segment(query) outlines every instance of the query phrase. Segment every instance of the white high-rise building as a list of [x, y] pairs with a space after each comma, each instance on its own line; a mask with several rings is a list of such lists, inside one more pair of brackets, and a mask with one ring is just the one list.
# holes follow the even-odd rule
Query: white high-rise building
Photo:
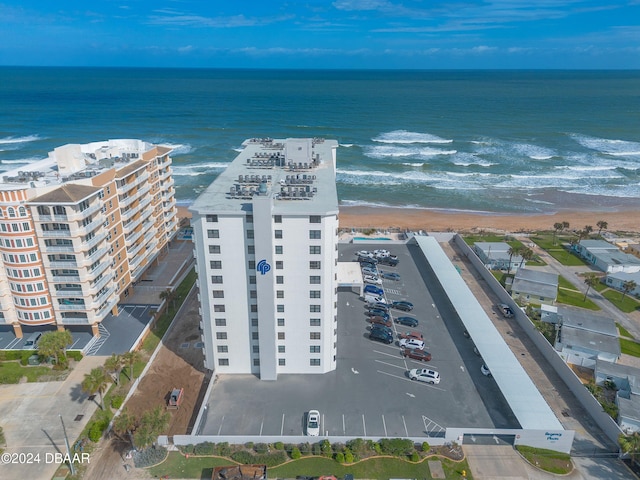
[[279, 373], [326, 373], [336, 368], [337, 296], [337, 249], [338, 203], [335, 179], [337, 141], [314, 138], [277, 140], [260, 138], [245, 140], [243, 150], [229, 166], [200, 196], [191, 207], [203, 323], [203, 334], [206, 367], [219, 373], [254, 373], [264, 380], [276, 380]]

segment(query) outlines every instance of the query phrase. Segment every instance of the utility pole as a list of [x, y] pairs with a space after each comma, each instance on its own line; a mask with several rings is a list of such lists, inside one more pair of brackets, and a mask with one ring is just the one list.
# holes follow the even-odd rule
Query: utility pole
[[59, 414], [59, 418], [60, 418], [63, 430], [64, 438], [68, 456], [69, 456], [69, 463], [70, 471], [72, 476], [75, 475], [75, 470], [72, 459], [72, 455], [66, 430], [61, 414]]

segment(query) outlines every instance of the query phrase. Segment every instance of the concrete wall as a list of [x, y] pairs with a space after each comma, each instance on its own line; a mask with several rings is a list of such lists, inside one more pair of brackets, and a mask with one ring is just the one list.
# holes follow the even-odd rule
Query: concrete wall
[[579, 379], [562, 359], [539, 331], [535, 327], [497, 280], [483, 265], [481, 261], [464, 241], [460, 235], [456, 235], [453, 240], [458, 247], [471, 262], [499, 299], [499, 303], [504, 303], [512, 307], [515, 317], [509, 321], [515, 321], [520, 325], [542, 354], [547, 360], [596, 423], [613, 443], [617, 445], [618, 437], [622, 432], [614, 420], [603, 411], [602, 407], [583, 385]]

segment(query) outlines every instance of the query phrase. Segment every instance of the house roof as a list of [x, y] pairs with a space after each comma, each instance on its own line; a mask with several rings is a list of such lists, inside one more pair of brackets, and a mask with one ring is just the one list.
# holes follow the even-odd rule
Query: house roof
[[31, 204], [38, 203], [53, 203], [76, 204], [90, 196], [102, 190], [102, 187], [91, 186], [69, 183], [32, 199], [27, 202]]
[[640, 368], [622, 364], [612, 363], [611, 362], [598, 360], [596, 364], [595, 372], [596, 376], [626, 378], [629, 384], [631, 393], [635, 395], [640, 395]]
[[516, 272], [512, 286], [512, 291], [520, 293], [525, 293], [546, 298], [556, 298], [557, 294], [558, 280], [558, 274], [531, 269], [522, 268]]
[[629, 399], [619, 396], [617, 397], [617, 401], [619, 409], [619, 416], [638, 421], [640, 421], [640, 396], [636, 395], [631, 395]]
[[618, 357], [621, 355], [620, 344], [618, 338], [612, 336], [568, 326], [562, 326], [560, 333], [560, 343], [568, 348], [576, 347], [582, 350], [612, 354]]
[[612, 336], [617, 338], [618, 332], [615, 322], [612, 318], [581, 309], [562, 306], [558, 306], [557, 312], [562, 321], [562, 325]]
[[606, 276], [607, 278], [611, 278], [619, 280], [623, 282], [628, 281], [634, 281], [638, 285], [640, 285], [640, 272], [626, 273], [628, 272], [616, 272], [612, 273], [608, 273]]

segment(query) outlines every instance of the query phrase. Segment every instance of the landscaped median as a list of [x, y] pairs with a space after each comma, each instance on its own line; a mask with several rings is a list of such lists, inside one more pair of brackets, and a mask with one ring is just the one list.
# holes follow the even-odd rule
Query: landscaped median
[[383, 439], [378, 442], [357, 438], [344, 443], [331, 444], [327, 439], [313, 444], [307, 442], [297, 445], [278, 442], [273, 444], [249, 443], [242, 445], [230, 445], [226, 442], [215, 444], [207, 442], [197, 445], [182, 446], [180, 452], [171, 452], [164, 462], [149, 469], [151, 474], [159, 478], [167, 475], [171, 478], [210, 478], [214, 467], [235, 464], [266, 464], [270, 478], [294, 478], [298, 476], [316, 476], [332, 474], [340, 477], [350, 473], [357, 478], [378, 479], [385, 480], [391, 478], [432, 478], [428, 461], [439, 461], [447, 478], [460, 479], [464, 471], [468, 479], [472, 478], [461, 448], [456, 445], [432, 447], [426, 442], [417, 445], [407, 439]]

